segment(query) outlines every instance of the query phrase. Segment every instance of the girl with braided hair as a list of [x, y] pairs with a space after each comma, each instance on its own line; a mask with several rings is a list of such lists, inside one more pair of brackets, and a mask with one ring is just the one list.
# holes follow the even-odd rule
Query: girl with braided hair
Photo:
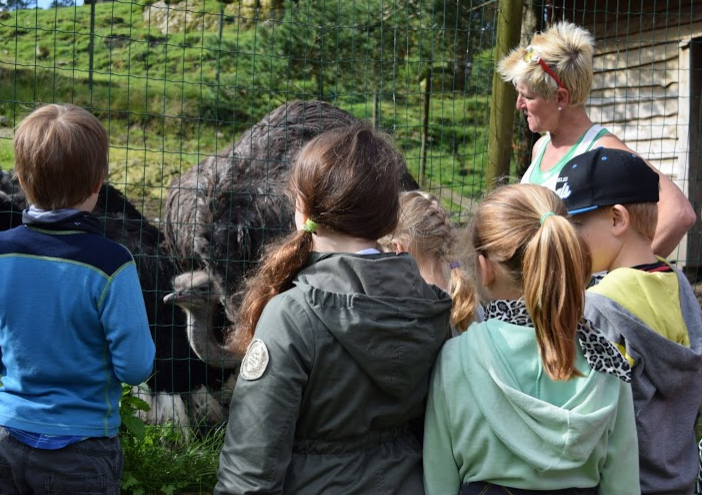
[[408, 252], [416, 260], [420, 273], [426, 282], [437, 286], [449, 294], [452, 300], [452, 311], [451, 320], [452, 328], [458, 332], [464, 331], [476, 318], [480, 319], [482, 309], [477, 303], [478, 296], [468, 273], [457, 260], [457, 229], [451, 220], [450, 215], [435, 195], [423, 191], [415, 190], [400, 193], [400, 215], [397, 227], [391, 234], [380, 239], [380, 243], [385, 251], [400, 253]]

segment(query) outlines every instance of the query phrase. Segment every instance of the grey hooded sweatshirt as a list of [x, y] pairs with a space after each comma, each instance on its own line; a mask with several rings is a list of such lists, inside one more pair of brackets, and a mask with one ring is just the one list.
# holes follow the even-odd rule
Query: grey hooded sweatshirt
[[431, 369], [443, 343], [449, 338], [450, 296], [423, 281], [414, 260], [408, 255], [383, 254], [367, 255], [314, 253], [312, 261], [295, 279], [294, 287], [271, 300], [265, 307], [254, 336], [259, 357], [252, 373], [240, 373], [232, 401], [215, 494], [402, 494], [423, 495], [420, 431], [413, 430], [422, 424]]
[[617, 345], [632, 365], [632, 386], [638, 438], [641, 488], [643, 494], [665, 494], [692, 495], [698, 468], [698, 461], [694, 427], [702, 398], [702, 312], [688, 281], [676, 268], [673, 273], [651, 273], [629, 268], [620, 268], [611, 272], [597, 285], [587, 291], [585, 316]]

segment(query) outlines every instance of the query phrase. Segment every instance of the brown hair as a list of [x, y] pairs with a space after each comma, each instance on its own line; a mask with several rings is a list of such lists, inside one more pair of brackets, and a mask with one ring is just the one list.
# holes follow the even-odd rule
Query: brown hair
[[50, 104], [38, 108], [22, 120], [16, 130], [13, 144], [15, 156], [15, 173], [19, 179], [30, 203], [44, 210], [54, 210], [78, 205], [88, 198], [99, 184], [107, 177], [108, 169], [107, 155], [109, 146], [107, 132], [97, 118], [85, 109], [70, 104], [64, 105]]
[[451, 325], [459, 331], [464, 331], [475, 318], [478, 302], [477, 290], [468, 273], [459, 267], [450, 268], [450, 264], [456, 261], [457, 233], [449, 214], [437, 197], [430, 193], [415, 190], [400, 193], [400, 217], [397, 227], [393, 233], [378, 240], [385, 251], [393, 251], [393, 242], [401, 243], [420, 265], [428, 265], [442, 271], [442, 275], [449, 279], [449, 291], [452, 301]]
[[[404, 166], [403, 158], [390, 143], [387, 136], [363, 124], [327, 130], [306, 144], [295, 160], [291, 171], [290, 186], [291, 199], [297, 202], [297, 207], [312, 220], [324, 228], [362, 239], [377, 239], [391, 232], [397, 224], [399, 211], [400, 172]], [[259, 319], [266, 304], [275, 296], [291, 287], [293, 279], [309, 260], [312, 248], [312, 234], [302, 229], [291, 234], [278, 243], [266, 248], [262, 256], [262, 261], [253, 276], [245, 281], [243, 302], [237, 316], [236, 331], [230, 334], [227, 345], [234, 352], [242, 354], [252, 339]]]
[[557, 195], [544, 187], [530, 184], [503, 186], [487, 196], [478, 209], [474, 217], [471, 235], [475, 251], [501, 266], [513, 283], [523, 291], [527, 310], [533, 321], [540, 354], [546, 372], [553, 380], [565, 380], [581, 375], [575, 367], [575, 341], [578, 322], [583, 318], [585, 285], [590, 277], [591, 259], [587, 246], [568, 219], [565, 206]]

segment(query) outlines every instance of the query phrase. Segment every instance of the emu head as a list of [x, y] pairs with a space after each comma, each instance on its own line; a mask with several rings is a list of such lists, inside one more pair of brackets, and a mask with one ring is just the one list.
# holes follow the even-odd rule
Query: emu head
[[166, 295], [163, 299], [164, 303], [170, 303], [178, 305], [185, 309], [192, 311], [203, 310], [223, 301], [224, 293], [222, 286], [215, 276], [203, 270], [193, 271], [176, 276], [173, 282], [174, 292]]

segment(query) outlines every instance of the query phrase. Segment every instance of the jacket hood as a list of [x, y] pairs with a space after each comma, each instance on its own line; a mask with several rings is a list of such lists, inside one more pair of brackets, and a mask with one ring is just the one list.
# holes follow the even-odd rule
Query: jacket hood
[[46, 210], [41, 210], [32, 205], [23, 211], [22, 220], [23, 224], [29, 226], [49, 230], [59, 231], [63, 230], [76, 231], [82, 231], [99, 235], [103, 235], [102, 225], [99, 219], [90, 213], [76, 209]]
[[472, 326], [460, 340], [461, 363], [466, 382], [475, 385], [474, 396], [478, 398], [477, 404], [496, 436], [518, 457], [538, 471], [575, 469], [586, 463], [614, 418], [618, 401], [620, 382], [613, 377], [592, 371], [579, 352], [576, 367], [586, 376], [567, 381], [552, 381], [547, 376], [540, 359], [534, 359], [538, 352], [533, 328], [489, 320], [481, 324]]
[[450, 318], [451, 300], [447, 293], [424, 282], [413, 258], [407, 254], [384, 253], [373, 255], [360, 255], [336, 253], [314, 254], [311, 264], [298, 275], [295, 284], [302, 291], [307, 302], [316, 316], [354, 360], [381, 389], [390, 396], [402, 398], [414, 390], [421, 380], [426, 380], [439, 350], [450, 334]]
[[[585, 315], [601, 329], [614, 330], [624, 337], [626, 354], [634, 361], [633, 372], [634, 379], [639, 380], [642, 373], [655, 386], [657, 395], [672, 400], [689, 393], [691, 384], [699, 380], [702, 363], [702, 314], [698, 303], [683, 274], [676, 270], [678, 280], [679, 292], [675, 300], [658, 294], [660, 300], [649, 305], [655, 308], [663, 302], [664, 306], [660, 311], [677, 312], [680, 316], [689, 339], [689, 347], [676, 343], [659, 334], [617, 301], [589, 289], [586, 296]], [[630, 285], [626, 289], [642, 294], [648, 289], [639, 278], [629, 278]], [[601, 282], [602, 287], [611, 277], [612, 273]], [[655, 299], [656, 294], [651, 292], [650, 299]], [[612, 335], [609, 337], [616, 341], [618, 336]], [[665, 319], [661, 325], [668, 323]], [[631, 282], [640, 284], [635, 286]]]

